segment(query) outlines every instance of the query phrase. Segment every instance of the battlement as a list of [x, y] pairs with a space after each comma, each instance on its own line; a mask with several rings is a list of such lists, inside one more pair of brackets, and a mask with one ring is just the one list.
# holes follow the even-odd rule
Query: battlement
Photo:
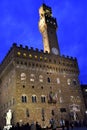
[[[5, 59], [14, 48], [17, 55], [18, 56], [23, 56], [24, 52], [26, 55], [26, 59], [28, 55], [29, 57], [28, 53], [29, 55], [32, 51], [32, 55], [37, 54], [38, 55], [39, 54], [43, 54], [43, 57], [45, 54], [45, 57], [47, 53], [47, 58], [49, 56], [50, 58], [50, 55], [57, 59], [58, 58], [60, 57], [62, 61], [63, 60], [67, 60], [65, 59], [73, 61], [77, 61], [76, 57], [72, 57], [63, 55], [59, 56], [56, 56], [52, 54], [50, 54], [47, 52], [43, 52], [43, 50], [40, 50], [37, 48], [30, 47], [30, 48], [27, 46], [23, 47], [23, 46], [21, 43], [18, 47], [17, 43], [13, 43], [12, 47], [10, 49], [5, 57]], [[21, 53], [18, 53], [19, 52]]]
[[16, 61], [21, 61], [19, 60], [23, 61], [24, 60], [36, 62], [37, 61], [41, 63], [41, 62], [49, 64], [54, 64], [61, 67], [67, 67], [78, 68], [78, 66], [77, 59], [75, 58], [63, 55], [62, 56], [58, 56], [51, 54], [50, 54], [47, 52], [44, 53], [43, 50], [38, 50], [38, 48], [35, 49], [32, 47], [29, 48], [28, 46], [23, 47], [20, 43], [19, 47], [16, 43], [13, 43], [12, 47], [10, 49], [2, 62], [0, 66], [0, 73], [10, 62], [10, 61], [14, 60], [14, 62], [16, 58]]
[[43, 9], [46, 10], [44, 9], [49, 9], [51, 12], [51, 7], [50, 7], [43, 3]]
[[21, 43], [18, 47], [17, 43], [13, 43], [12, 48], [10, 49], [12, 49], [16, 48], [17, 50], [17, 48], [24, 51], [30, 51], [39, 52], [43, 52], [43, 50], [40, 50], [37, 48], [30, 47], [30, 48], [27, 46], [23, 47], [23, 45]]
[[68, 56], [62, 55], [61, 58], [72, 60], [77, 60], [76, 57]]

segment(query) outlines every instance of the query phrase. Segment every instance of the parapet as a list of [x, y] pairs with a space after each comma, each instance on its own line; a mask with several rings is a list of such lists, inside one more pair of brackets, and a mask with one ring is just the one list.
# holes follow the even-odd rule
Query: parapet
[[77, 60], [76, 57], [68, 56], [62, 55], [61, 58], [72, 60]]
[[2, 70], [3, 67], [3, 70], [5, 66], [6, 67], [13, 58], [14, 58], [14, 59], [18, 57], [19, 58], [21, 58], [21, 60], [24, 59], [28, 59], [36, 61], [37, 59], [37, 61], [46, 62], [47, 60], [47, 63], [55, 64], [61, 66], [65, 66], [63, 67], [67, 66], [71, 66], [76, 67], [77, 65], [77, 59], [75, 58], [63, 55], [61, 56], [57, 55], [59, 56], [56, 56], [47, 52], [48, 51], [44, 52], [42, 51], [44, 50], [38, 50], [38, 48], [33, 49], [35, 48], [31, 47], [30, 49], [28, 46], [23, 47], [23, 46], [21, 43], [19, 46], [15, 43], [14, 42], [12, 46], [3, 60], [0, 66], [0, 70]]

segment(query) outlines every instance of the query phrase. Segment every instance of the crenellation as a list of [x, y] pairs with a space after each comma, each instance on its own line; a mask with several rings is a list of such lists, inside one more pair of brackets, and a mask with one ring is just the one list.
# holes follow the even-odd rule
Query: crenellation
[[20, 48], [23, 49], [23, 45], [21, 44], [20, 43]]
[[34, 51], [34, 48], [32, 47], [29, 48], [31, 49], [29, 50]]
[[62, 55], [61, 57], [62, 59], [66, 59], [70, 60], [71, 58], [68, 56]]
[[36, 50], [36, 52], [40, 51], [37, 49], [39, 48], [34, 49]]
[[13, 47], [17, 47], [17, 43], [13, 43]]
[[43, 52], [43, 50], [40, 50], [40, 52]]
[[[50, 56], [51, 57], [49, 53], [46, 57], [45, 55], [46, 53], [41, 52], [43, 51], [38, 51], [38, 53], [35, 49], [34, 51], [32, 47], [30, 50], [27, 50], [23, 48], [21, 49], [20, 47], [16, 47], [15, 50], [16, 55], [14, 55], [18, 57], [19, 59], [19, 57], [22, 58], [29, 59], [29, 54], [33, 57], [30, 57], [30, 59], [34, 60], [35, 59], [38, 61], [44, 62], [46, 59], [47, 63], [51, 63], [54, 64], [54, 60], [50, 60]], [[73, 63], [75, 62], [72, 58], [72, 61], [68, 56], [68, 59], [66, 59], [66, 57], [64, 55], [57, 58], [56, 56], [56, 58], [52, 55], [55, 60], [57, 64], [58, 65], [62, 65], [62, 68], [64, 66], [69, 67], [69, 66], [74, 68], [75, 65], [75, 68], [77, 63]], [[12, 51], [13, 50], [9, 51], [9, 54], [11, 57], [12, 55], [13, 54], [10, 54]], [[4, 60], [3, 62], [4, 64], [8, 64], [8, 62], [6, 63], [4, 63]], [[10, 60], [8, 60], [9, 62], [11, 60], [12, 57], [10, 59]], [[8, 57], [8, 55], [6, 56], [7, 57]], [[67, 63], [68, 60], [68, 65]], [[31, 55], [30, 53], [31, 51]], [[9, 59], [9, 58], [6, 58], [8, 59]]]
[[26, 44], [25, 48], [27, 51], [29, 49], [27, 45]]

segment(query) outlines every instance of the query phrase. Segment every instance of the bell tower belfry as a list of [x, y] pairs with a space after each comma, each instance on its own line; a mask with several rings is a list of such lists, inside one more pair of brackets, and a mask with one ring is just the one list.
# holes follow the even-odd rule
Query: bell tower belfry
[[60, 52], [58, 43], [56, 31], [57, 29], [57, 24], [56, 17], [55, 19], [52, 15], [52, 11], [51, 8], [47, 6], [44, 4], [40, 7], [39, 12], [40, 17], [39, 24], [39, 29], [42, 34], [43, 39], [44, 51], [44, 52], [48, 51], [46, 52], [54, 54], [56, 55], [60, 55]]

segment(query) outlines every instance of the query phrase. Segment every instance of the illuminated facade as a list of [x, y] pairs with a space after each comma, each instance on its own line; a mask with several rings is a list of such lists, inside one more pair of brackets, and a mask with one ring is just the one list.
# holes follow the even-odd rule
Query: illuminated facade
[[81, 85], [82, 92], [85, 104], [85, 105], [87, 111], [87, 85]]
[[[43, 125], [43, 121], [46, 126], [49, 124], [49, 119], [54, 118], [59, 121], [60, 117], [67, 118], [70, 120], [75, 120], [83, 119], [84, 115], [85, 108], [82, 95], [79, 81], [78, 76], [79, 76], [79, 72], [77, 60], [76, 58], [62, 56], [60, 54], [59, 45], [57, 39], [56, 33], [57, 25], [56, 19], [52, 16], [52, 12], [51, 8], [43, 4], [40, 9], [39, 11], [40, 15], [39, 28], [41, 33], [42, 33], [44, 48], [44, 53], [42, 50], [38, 52], [38, 49], [28, 48], [28, 46], [23, 47], [22, 45], [18, 46], [14, 43], [10, 50], [4, 59], [0, 66], [0, 125], [3, 126], [5, 125], [5, 117], [6, 113], [10, 108], [12, 111], [13, 116], [12, 121], [12, 123], [15, 124], [18, 122], [23, 123], [35, 121], [37, 121], [42, 125]], [[76, 119], [74, 117], [74, 112], [76, 112]]]

